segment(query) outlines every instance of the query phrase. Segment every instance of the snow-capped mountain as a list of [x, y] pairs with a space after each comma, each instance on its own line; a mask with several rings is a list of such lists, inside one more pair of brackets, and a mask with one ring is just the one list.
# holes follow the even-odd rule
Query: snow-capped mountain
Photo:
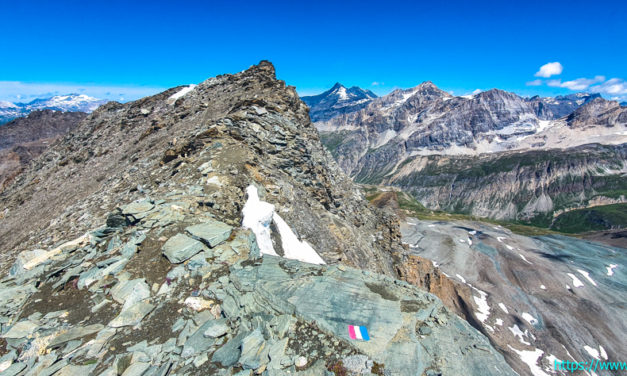
[[318, 95], [312, 96], [304, 96], [300, 98], [310, 107], [310, 116], [313, 121], [322, 121], [327, 120], [340, 114], [356, 111], [365, 107], [374, 99], [378, 97], [372, 92], [355, 86], [348, 88], [337, 82], [332, 88]]
[[26, 116], [33, 111], [47, 109], [64, 112], [84, 112], [88, 113], [93, 111], [101, 105], [107, 102], [106, 100], [95, 98], [82, 94], [69, 94], [67, 95], [54, 96], [49, 98], [39, 98], [27, 103], [13, 103], [6, 101], [0, 101], [0, 124], [5, 123], [15, 118]]

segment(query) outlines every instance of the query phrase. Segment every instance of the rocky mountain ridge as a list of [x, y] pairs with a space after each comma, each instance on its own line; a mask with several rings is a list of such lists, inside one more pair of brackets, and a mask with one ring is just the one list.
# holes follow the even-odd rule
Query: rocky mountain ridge
[[[342, 172], [319, 141], [318, 134], [294, 88], [276, 79], [273, 65], [263, 62], [239, 74], [218, 76], [196, 86], [178, 87], [125, 105], [112, 102], [100, 107], [39, 157], [1, 193], [0, 248], [4, 254], [0, 267], [8, 275], [0, 281], [1, 365], [5, 371], [69, 374], [78, 372], [108, 375], [224, 374], [352, 374], [484, 374], [486, 365], [495, 374], [515, 374], [502, 358], [479, 333], [445, 307], [438, 298], [395, 278], [416, 271], [408, 261], [396, 218], [369, 205], [356, 185]], [[415, 283], [441, 294], [453, 311], [465, 291], [430, 266], [421, 270]], [[348, 325], [366, 326], [371, 333], [370, 341], [358, 342], [350, 339]], [[312, 266], [288, 258], [313, 250], [325, 264]], [[269, 245], [278, 256], [264, 254]]]

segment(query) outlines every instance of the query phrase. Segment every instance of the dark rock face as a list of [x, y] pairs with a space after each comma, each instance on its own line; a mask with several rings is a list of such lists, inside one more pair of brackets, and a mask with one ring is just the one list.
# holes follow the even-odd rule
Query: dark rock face
[[[343, 174], [319, 141], [318, 134], [294, 88], [275, 78], [274, 67], [266, 61], [239, 74], [214, 77], [196, 86], [175, 88], [128, 104], [110, 103], [103, 105], [41, 155], [0, 196], [3, 211], [0, 220], [0, 267], [7, 275], [0, 280], [1, 364], [18, 371], [70, 374], [204, 374], [231, 375], [243, 369], [263, 375], [289, 374], [319, 375], [331, 370], [339, 372], [409, 374], [515, 374], [486, 338], [445, 307], [438, 298], [396, 278], [400, 275], [433, 290], [455, 295], [456, 284], [439, 275], [439, 280], [419, 278], [433, 269], [406, 258], [407, 248], [401, 243], [398, 219], [368, 204], [355, 184]], [[322, 265], [305, 264], [286, 257], [310, 248], [322, 258]], [[369, 327], [371, 340], [358, 343], [348, 337], [348, 324]], [[284, 257], [264, 255], [263, 230]], [[248, 215], [258, 216], [258, 226], [245, 224]], [[252, 211], [246, 211], [253, 193], [258, 196]]]
[[14, 120], [0, 127], [0, 191], [16, 177], [30, 162], [41, 154], [58, 138], [78, 126], [79, 122], [88, 115], [80, 112], [65, 113], [48, 110], [31, 112], [27, 117]]
[[337, 82], [331, 89], [318, 95], [312, 96], [304, 96], [300, 98], [310, 107], [310, 116], [312, 121], [320, 121], [327, 120], [340, 114], [356, 111], [365, 107], [377, 96], [369, 90], [365, 90], [355, 86], [347, 88]]

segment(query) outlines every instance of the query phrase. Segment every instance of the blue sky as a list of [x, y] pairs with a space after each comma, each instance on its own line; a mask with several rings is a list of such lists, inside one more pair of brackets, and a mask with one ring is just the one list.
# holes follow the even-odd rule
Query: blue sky
[[[155, 1], [3, 1], [0, 28], [0, 99], [16, 101], [39, 95], [74, 91], [112, 99], [132, 99], [174, 86], [202, 81], [217, 74], [238, 72], [266, 58], [274, 63], [279, 77], [306, 95], [323, 91], [339, 81], [347, 86], [357, 85], [383, 95], [395, 88], [413, 87], [426, 79], [457, 95], [495, 87], [525, 95], [546, 95], [565, 94], [581, 90], [598, 91], [608, 97], [627, 98], [627, 1], [509, 1], [487, 2], [463, 1], [430, 2], [310, 1], [306, 2], [228, 1]], [[555, 73], [546, 77], [535, 76], [543, 65], [556, 62], [545, 73]]]

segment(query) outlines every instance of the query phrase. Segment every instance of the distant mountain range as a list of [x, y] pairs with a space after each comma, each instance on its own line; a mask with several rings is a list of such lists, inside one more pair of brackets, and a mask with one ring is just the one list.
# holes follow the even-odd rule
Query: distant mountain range
[[312, 96], [304, 96], [300, 98], [310, 107], [310, 117], [312, 121], [322, 121], [327, 120], [340, 114], [351, 112], [361, 109], [368, 105], [371, 101], [378, 97], [372, 92], [355, 86], [348, 88], [337, 82], [332, 88], [318, 95]]
[[101, 105], [109, 101], [92, 97], [82, 94], [69, 94], [67, 95], [62, 95], [45, 98], [39, 98], [27, 103], [15, 103], [4, 101], [0, 101], [0, 124], [3, 124], [13, 119], [26, 116], [33, 111], [42, 110], [50, 110], [64, 112], [84, 112], [88, 113], [93, 111]]
[[[624, 145], [627, 141], [627, 109], [617, 102], [603, 99], [600, 95], [581, 93], [550, 98], [538, 97], [524, 98], [510, 92], [494, 89], [466, 96], [454, 96], [438, 88], [432, 82], [425, 82], [413, 88], [394, 91], [383, 97], [354, 100], [361, 108], [354, 110], [349, 98], [342, 102], [344, 111], [333, 114], [324, 103], [333, 103], [338, 87], [315, 97], [318, 101], [310, 105], [312, 114], [325, 113], [326, 117], [313, 118], [322, 140], [342, 168], [357, 182], [396, 186], [411, 194], [427, 208], [506, 220], [519, 220], [546, 227], [553, 226], [553, 217], [566, 211], [600, 205], [627, 202], [622, 192], [627, 191], [627, 180], [622, 177], [627, 168], [627, 158]], [[614, 224], [602, 224], [608, 229]]]

